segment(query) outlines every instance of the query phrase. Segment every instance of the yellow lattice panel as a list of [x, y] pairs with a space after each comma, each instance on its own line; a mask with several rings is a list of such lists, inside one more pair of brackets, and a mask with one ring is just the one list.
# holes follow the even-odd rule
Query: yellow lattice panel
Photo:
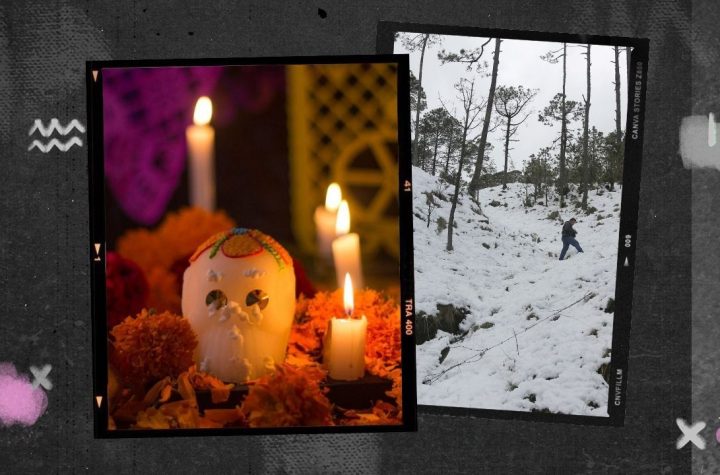
[[316, 244], [313, 214], [315, 207], [324, 203], [324, 195], [328, 184], [334, 181], [340, 184], [350, 207], [353, 231], [360, 234], [364, 254], [368, 257], [383, 252], [399, 258], [398, 210], [397, 65], [378, 63], [374, 64], [321, 65], [300, 65], [288, 67], [289, 141], [293, 231], [302, 250], [313, 253]]

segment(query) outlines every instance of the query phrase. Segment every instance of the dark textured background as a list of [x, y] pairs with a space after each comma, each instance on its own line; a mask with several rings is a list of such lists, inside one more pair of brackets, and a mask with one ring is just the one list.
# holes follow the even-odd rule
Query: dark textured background
[[[710, 33], [720, 12], [699, 2], [672, 0], [648, 1], [533, 1], [499, 0], [442, 2], [369, 0], [308, 2], [287, 0], [240, 2], [140, 1], [3, 1], [0, 5], [0, 325], [0, 361], [11, 361], [23, 372], [32, 364], [53, 364], [48, 410], [32, 428], [0, 428], [0, 472], [17, 473], [206, 473], [218, 469], [227, 472], [347, 472], [354, 473], [441, 472], [613, 472], [690, 473], [691, 449], [675, 450], [676, 416], [691, 420], [691, 296], [702, 303], [703, 294], [691, 292], [691, 235], [693, 210], [712, 215], [712, 196], [717, 196], [718, 176], [684, 170], [678, 154], [678, 128], [682, 116], [717, 110], [718, 100], [712, 93], [712, 68], [718, 64], [718, 51], [690, 50], [717, 47], [717, 33]], [[418, 434], [317, 435], [101, 440], [92, 439], [92, 420], [87, 165], [87, 148], [73, 148], [68, 153], [28, 151], [28, 131], [34, 119], [59, 118], [63, 124], [76, 117], [85, 124], [85, 60], [374, 53], [378, 20], [648, 37], [650, 48], [643, 173], [637, 243], [636, 276], [625, 428], [618, 428], [420, 415]], [[720, 449], [705, 431], [708, 447], [697, 459], [696, 469], [711, 472]], [[701, 416], [714, 430], [716, 391], [709, 390]], [[707, 269], [717, 272], [718, 250]], [[712, 331], [700, 331], [710, 349]], [[710, 310], [706, 318], [695, 321], [713, 327]], [[705, 79], [692, 80], [694, 70], [702, 70]], [[690, 188], [698, 180], [704, 180], [705, 188]], [[718, 241], [705, 241], [695, 238], [708, 248]], [[709, 226], [718, 219], [711, 216], [703, 221]], [[320, 7], [328, 13], [324, 19], [317, 14]]]
[[[709, 427], [702, 432], [709, 446], [705, 451], [693, 450], [693, 467], [695, 473], [718, 473], [720, 469], [720, 446], [713, 440], [720, 424], [718, 405], [718, 395], [720, 391], [720, 379], [718, 375], [718, 362], [720, 358], [720, 328], [718, 310], [720, 306], [720, 229], [720, 217], [716, 211], [720, 205], [720, 171], [713, 169], [692, 170], [692, 373], [693, 379], [692, 396], [693, 420], [706, 422]], [[720, 32], [717, 28], [720, 17], [720, 4], [716, 2], [693, 2], [692, 19], [692, 97], [693, 114], [706, 115], [711, 112], [720, 117], [720, 82], [717, 74], [720, 69]]]

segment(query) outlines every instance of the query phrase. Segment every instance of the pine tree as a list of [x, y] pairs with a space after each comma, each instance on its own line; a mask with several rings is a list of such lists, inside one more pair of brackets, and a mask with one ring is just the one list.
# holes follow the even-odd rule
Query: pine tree
[[524, 117], [520, 118], [528, 104], [537, 95], [537, 90], [528, 89], [521, 86], [515, 87], [499, 86], [496, 91], [496, 95], [495, 110], [504, 122], [505, 129], [504, 150], [504, 162], [503, 189], [507, 189], [507, 182], [508, 162], [511, 138], [517, 133], [518, 128], [529, 116], [531, 112], [527, 112]]
[[550, 101], [548, 105], [538, 114], [538, 120], [545, 125], [552, 126], [559, 122], [561, 131], [558, 136], [552, 143], [552, 147], [559, 143], [558, 166], [557, 192], [559, 196], [561, 208], [565, 206], [565, 196], [568, 192], [567, 147], [569, 139], [568, 132], [572, 123], [582, 117], [583, 110], [580, 104], [575, 101], [566, 99], [563, 93], [558, 93]]
[[441, 176], [449, 177], [451, 172], [450, 168], [453, 163], [453, 155], [459, 147], [459, 143], [462, 125], [457, 119], [448, 114], [448, 118], [444, 128], [445, 132], [445, 137], [444, 137], [446, 145], [445, 162]]
[[451, 118], [444, 108], [440, 107], [430, 111], [423, 116], [421, 123], [421, 134], [428, 133], [428, 141], [431, 152], [432, 159], [428, 165], [428, 170], [434, 177], [437, 169], [437, 160], [441, 145], [444, 143], [447, 132], [446, 128], [452, 126], [450, 120]]
[[[559, 162], [559, 173], [558, 184], [561, 208], [565, 206], [565, 196], [568, 191], [568, 176], [566, 163], [568, 139], [569, 134], [568, 125], [571, 121], [579, 118], [578, 104], [573, 101], [568, 101], [566, 95], [567, 71], [567, 59], [568, 47], [567, 43], [563, 43], [563, 47], [556, 50], [550, 51], [540, 58], [552, 64], [556, 64], [562, 58], [562, 92], [553, 98], [556, 102], [554, 118], [561, 122]], [[541, 118], [541, 122], [547, 123]], [[546, 116], [550, 114], [545, 113]]]

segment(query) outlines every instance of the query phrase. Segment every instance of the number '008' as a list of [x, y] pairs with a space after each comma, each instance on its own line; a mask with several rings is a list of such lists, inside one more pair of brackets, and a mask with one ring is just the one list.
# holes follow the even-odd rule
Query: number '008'
[[628, 234], [629, 235], [625, 235], [625, 237], [624, 246], [627, 248], [631, 247], [631, 242], [632, 236]]

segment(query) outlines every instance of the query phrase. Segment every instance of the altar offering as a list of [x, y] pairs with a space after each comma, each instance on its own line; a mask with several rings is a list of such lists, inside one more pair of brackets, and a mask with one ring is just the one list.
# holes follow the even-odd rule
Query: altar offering
[[242, 383], [262, 376], [284, 361], [295, 308], [295, 278], [292, 259], [287, 251], [271, 237], [255, 229], [235, 228], [213, 236], [200, 246], [190, 259], [190, 265], [184, 274], [182, 296], [182, 310], [198, 337], [198, 345], [194, 356], [199, 368], [227, 382]]

